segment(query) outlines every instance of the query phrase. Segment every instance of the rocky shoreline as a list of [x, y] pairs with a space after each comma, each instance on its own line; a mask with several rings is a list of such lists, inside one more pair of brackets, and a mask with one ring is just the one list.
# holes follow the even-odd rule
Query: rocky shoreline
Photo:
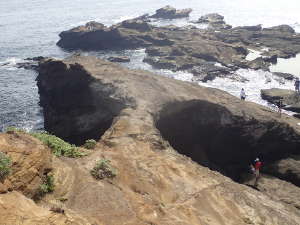
[[[62, 60], [40, 57], [31, 58], [15, 66], [38, 71], [37, 82], [47, 133], [33, 134], [14, 128], [0, 135], [0, 164], [9, 167], [4, 177], [0, 172], [0, 222], [9, 225], [21, 224], [94, 225], [114, 225], [118, 224], [137, 225], [241, 225], [245, 224], [270, 225], [300, 225], [300, 181], [299, 168], [300, 126], [299, 119], [285, 115], [255, 103], [244, 101], [223, 91], [165, 77], [142, 70], [130, 70], [118, 64], [131, 61], [129, 57], [109, 57], [108, 61], [89, 56], [74, 55]], [[170, 19], [188, 17], [192, 9], [178, 10], [166, 5], [152, 16], [146, 15], [108, 27], [94, 21], [61, 33], [61, 40], [57, 43], [60, 47], [70, 50], [134, 49], [145, 48], [147, 55], [143, 61], [157, 68], [169, 69], [173, 71], [188, 71], [194, 75], [194, 79], [205, 82], [220, 77], [229, 77], [240, 68], [260, 69], [265, 70], [280, 57], [289, 58], [300, 52], [300, 35], [287, 25], [265, 28], [259, 26], [234, 27], [225, 23], [224, 17], [218, 14], [209, 14], [192, 23], [206, 23], [209, 29], [199, 29], [195, 26], [179, 27], [174, 26], [158, 27], [151, 24], [152, 19]], [[262, 98], [275, 104], [281, 99], [284, 108], [298, 112], [300, 96], [293, 91], [279, 89], [261, 90]], [[264, 161], [258, 186], [253, 186], [254, 178], [248, 166], [257, 157]], [[295, 75], [283, 73], [273, 73], [280, 79], [293, 80]], [[246, 56], [253, 50], [260, 51], [260, 57], [249, 60]], [[69, 155], [60, 152], [76, 151]], [[98, 171], [104, 176], [96, 176]], [[109, 172], [114, 176], [105, 176]]]
[[[148, 63], [156, 68], [168, 69], [174, 71], [187, 71], [193, 74], [198, 80], [203, 81], [212, 80], [216, 77], [221, 76], [225, 77], [239, 68], [260, 69], [268, 71], [271, 63], [276, 63], [277, 58], [288, 58], [293, 57], [300, 52], [300, 34], [297, 34], [289, 25], [282, 25], [269, 28], [262, 28], [260, 25], [256, 26], [232, 27], [226, 24], [223, 16], [216, 14], [209, 14], [191, 23], [209, 23], [209, 29], [200, 29], [192, 25], [184, 27], [177, 27], [172, 25], [163, 27], [158, 27], [151, 24], [150, 16], [146, 15], [133, 19], [124, 21], [109, 27], [97, 22], [90, 22], [85, 25], [73, 28], [69, 30], [60, 33], [60, 39], [56, 45], [68, 50], [73, 50], [77, 49], [86, 50], [117, 49], [132, 49], [145, 48], [147, 55], [143, 62]], [[260, 56], [252, 60], [247, 60], [247, 56], [251, 50], [255, 50], [260, 52]], [[220, 68], [216, 63], [220, 64], [224, 68]]]

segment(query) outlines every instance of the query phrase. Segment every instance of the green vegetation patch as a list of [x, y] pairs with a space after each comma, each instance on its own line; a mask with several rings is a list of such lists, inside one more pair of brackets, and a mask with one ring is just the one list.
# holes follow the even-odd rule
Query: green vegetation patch
[[110, 178], [114, 178], [117, 174], [117, 170], [113, 167], [111, 166], [110, 162], [111, 161], [106, 159], [102, 159], [98, 161], [94, 167], [91, 171], [91, 174], [94, 178], [99, 179]]
[[29, 133], [29, 134], [43, 142], [46, 145], [50, 148], [52, 149], [53, 154], [59, 157], [61, 156], [72, 157], [74, 158], [79, 157], [86, 155], [85, 153], [80, 151], [79, 148], [74, 145], [72, 145], [57, 137], [46, 132], [31, 132], [33, 133]]
[[10, 133], [17, 132], [26, 133], [26, 131], [24, 129], [11, 126], [7, 127], [6, 126], [5, 131], [6, 133]]
[[82, 146], [85, 148], [90, 149], [94, 149], [97, 143], [94, 139], [88, 139], [90, 140], [86, 140], [84, 145]]
[[47, 174], [49, 175], [46, 175], [44, 179], [42, 184], [40, 186], [40, 192], [43, 194], [50, 193], [54, 191], [54, 177], [55, 176]]
[[79, 150], [79, 148], [74, 145], [69, 143], [54, 135], [52, 135], [45, 131], [39, 132], [28, 132], [23, 129], [14, 127], [8, 127], [4, 130], [8, 133], [26, 133], [38, 139], [51, 149], [53, 154], [57, 156], [58, 157], [62, 156], [75, 158], [83, 156], [87, 154]]
[[9, 175], [11, 171], [11, 167], [12, 163], [11, 160], [5, 153], [1, 152], [0, 153], [0, 180], [2, 180], [7, 176]]
[[50, 173], [49, 173], [42, 178], [43, 183], [39, 186], [39, 189], [35, 196], [32, 198], [36, 201], [40, 200], [45, 194], [53, 192], [55, 187], [54, 182], [54, 176]]

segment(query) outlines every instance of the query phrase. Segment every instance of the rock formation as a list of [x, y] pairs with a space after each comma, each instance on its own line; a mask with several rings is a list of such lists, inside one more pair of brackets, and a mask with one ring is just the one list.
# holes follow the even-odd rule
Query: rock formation
[[226, 24], [224, 20], [224, 16], [221, 15], [216, 13], [210, 13], [212, 14], [208, 14], [201, 17], [196, 21], [192, 22], [195, 23], [200, 23], [209, 24], [209, 28], [218, 30], [221, 29], [230, 29], [233, 27], [230, 25]]
[[8, 155], [12, 161], [11, 172], [8, 177], [0, 181], [0, 224], [10, 225], [23, 224], [38, 224], [49, 225], [53, 224], [62, 225], [92, 225], [93, 221], [91, 222], [81, 216], [79, 212], [75, 213], [69, 210], [62, 214], [55, 213], [50, 211], [50, 207], [35, 202], [31, 199], [36, 199], [36, 195], [39, 195], [40, 190], [40, 186], [43, 182], [43, 177], [47, 175], [53, 168], [53, 158], [49, 149], [45, 147], [42, 143], [29, 135], [22, 133], [9, 132], [11, 134], [0, 134], [0, 150]]
[[109, 57], [108, 60], [112, 62], [130, 62], [130, 58], [125, 56], [118, 56], [116, 57]]
[[[101, 221], [107, 224], [121, 224], [123, 220], [130, 224], [255, 224], [297, 224], [300, 220], [300, 215], [297, 203], [283, 193], [278, 193], [278, 197], [272, 196], [275, 192], [270, 189], [272, 185], [282, 185], [281, 181], [265, 179], [261, 186], [261, 193], [249, 187], [235, 183], [222, 175], [205, 167], [218, 171], [237, 181], [241, 181], [242, 175], [247, 173], [247, 167], [254, 157], [260, 156], [267, 165], [294, 155], [299, 155], [300, 135], [300, 128], [296, 119], [285, 116], [279, 118], [278, 114], [260, 105], [245, 102], [222, 91], [208, 88], [155, 75], [148, 72], [136, 70], [131, 71], [118, 65], [91, 57], [75, 56], [65, 60], [48, 60], [42, 64], [38, 78], [38, 84], [47, 127], [51, 132], [77, 143], [89, 138], [101, 137], [98, 148], [89, 156], [81, 159], [56, 162], [54, 173], [57, 180], [55, 192], [43, 200], [51, 203], [55, 198], [63, 196], [67, 199], [65, 207], [86, 217]], [[89, 173], [96, 161], [101, 158], [109, 159], [119, 172], [115, 179], [99, 181], [93, 179]], [[299, 196], [299, 187], [290, 188], [296, 191], [292, 197]], [[290, 177], [282, 175], [280, 178], [289, 181]]]
[[[268, 70], [271, 63], [275, 63], [278, 57], [287, 58], [291, 57], [300, 52], [300, 35], [296, 33], [291, 27], [284, 25], [263, 29], [260, 25], [256, 26], [246, 26], [229, 29], [229, 26], [224, 23], [222, 15], [210, 14], [200, 20], [202, 22], [206, 21], [211, 25], [210, 29], [199, 29], [193, 26], [181, 27], [172, 26], [156, 27], [147, 22], [146, 16], [134, 19], [125, 21], [107, 28], [103, 24], [92, 22], [60, 33], [60, 39], [57, 45], [68, 50], [80, 49], [87, 50], [114, 49], [127, 49], [146, 48], [147, 56], [144, 61], [155, 67], [177, 71], [184, 70], [193, 73], [196, 78], [203, 81], [214, 79], [217, 76], [227, 76], [229, 71], [234, 71], [240, 68], [247, 68]], [[261, 57], [249, 61], [245, 59], [249, 52], [249, 49], [254, 49], [262, 52]], [[216, 62], [227, 68], [225, 73], [217, 68], [212, 69], [218, 72], [213, 75], [204, 68], [214, 68]], [[202, 67], [205, 69], [198, 69]]]
[[173, 19], [180, 18], [189, 17], [189, 15], [192, 11], [193, 10], [189, 8], [187, 9], [178, 10], [173, 7], [169, 6], [166, 6], [157, 10], [155, 14], [150, 17], [152, 18], [156, 18], [169, 19]]
[[51, 169], [51, 154], [49, 150], [41, 145], [41, 143], [36, 140], [28, 135], [24, 135], [12, 134], [11, 135], [1, 134], [0, 137], [0, 148], [1, 152], [5, 153], [11, 158], [13, 166], [18, 169], [12, 171], [9, 177], [8, 177], [2, 184], [0, 180], [0, 192], [4, 193], [9, 190], [13, 190], [21, 192], [26, 196], [30, 198], [34, 198], [38, 194], [39, 187], [42, 183], [43, 178]]
[[[299, 187], [273, 177], [275, 176], [298, 185], [293, 176], [287, 175], [289, 169], [297, 173], [296, 163], [299, 163], [300, 128], [297, 124], [298, 120], [283, 115], [280, 119], [277, 114], [262, 106], [242, 101], [222, 91], [175, 80], [138, 70], [129, 70], [116, 64], [91, 57], [75, 56], [62, 61], [51, 59], [41, 63], [38, 81], [41, 103], [43, 107], [47, 129], [57, 135], [76, 143], [82, 143], [85, 139], [100, 138], [96, 147], [89, 155], [78, 159], [58, 158], [49, 155], [49, 150], [38, 141], [28, 135], [20, 133], [0, 134], [0, 148], [12, 157], [18, 152], [28, 152], [13, 165], [13, 173], [5, 179], [9, 181], [25, 180], [29, 187], [34, 186], [27, 179], [28, 174], [40, 183], [38, 177], [50, 168], [53, 175], [55, 187], [53, 193], [49, 193], [36, 203], [23, 195], [30, 196], [16, 185], [11, 188], [8, 193], [0, 194], [0, 219], [9, 225], [20, 224], [100, 224], [113, 225], [117, 224], [140, 225], [198, 225], [207, 224], [211, 225], [234, 224], [296, 225], [300, 223], [299, 200], [300, 192]], [[266, 172], [274, 176], [263, 175], [258, 187], [259, 191], [231, 180], [241, 181], [242, 175], [247, 175], [247, 166], [257, 154], [262, 158], [266, 167]], [[90, 171], [99, 159], [108, 159], [117, 171], [117, 177], [97, 180], [91, 176]], [[296, 160], [291, 165], [287, 164], [277, 170], [275, 166], [267, 169], [268, 165], [282, 165], [282, 160]], [[24, 177], [16, 176], [23, 170]], [[35, 155], [38, 159], [32, 160]]]
[[279, 101], [280, 100], [281, 100], [283, 108], [287, 110], [295, 112], [300, 113], [300, 97], [299, 93], [294, 92], [296, 91], [284, 89], [273, 88], [271, 89], [265, 89], [261, 90], [261, 95], [262, 99], [264, 99], [274, 104], [278, 105]]

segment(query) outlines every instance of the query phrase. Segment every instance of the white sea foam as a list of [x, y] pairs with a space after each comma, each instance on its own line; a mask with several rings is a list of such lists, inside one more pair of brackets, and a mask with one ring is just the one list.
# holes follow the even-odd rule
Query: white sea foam
[[11, 57], [4, 60], [5, 61], [0, 61], [0, 66], [14, 66], [18, 63], [23, 62], [24, 60], [19, 58], [13, 57]]
[[247, 49], [249, 50], [249, 54], [246, 56], [246, 60], [251, 61], [256, 59], [260, 57], [261, 57], [261, 53], [262, 52], [251, 49]]
[[[281, 79], [269, 72], [258, 70], [239, 69], [236, 73], [237, 76], [245, 78], [248, 81], [242, 82], [237, 80], [233, 80], [229, 78], [217, 78], [212, 81], [205, 82], [199, 82], [199, 84], [203, 86], [217, 88], [225, 91], [239, 98], [241, 88], [244, 88], [247, 95], [247, 101], [254, 102], [265, 106], [270, 107], [269, 103], [261, 98], [261, 89], [279, 88], [284, 89], [294, 89], [292, 81], [288, 81]], [[287, 112], [289, 115], [293, 113]]]
[[300, 69], [300, 54], [297, 54], [296, 57], [291, 58], [287, 59], [279, 58], [278, 57], [277, 64], [273, 65], [270, 66], [270, 71], [275, 72], [283, 72], [290, 73], [294, 75], [298, 75], [299, 77]]
[[119, 23], [123, 21], [135, 18], [139, 16], [138, 14], [131, 14], [133, 15], [128, 15], [122, 16], [111, 21], [113, 21], [113, 23]]

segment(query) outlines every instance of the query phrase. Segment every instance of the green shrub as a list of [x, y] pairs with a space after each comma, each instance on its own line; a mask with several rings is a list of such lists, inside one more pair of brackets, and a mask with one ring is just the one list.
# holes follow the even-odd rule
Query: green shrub
[[79, 157], [86, 155], [85, 153], [79, 150], [79, 148], [74, 145], [72, 145], [59, 138], [44, 131], [42, 132], [27, 132], [23, 129], [14, 127], [7, 127], [5, 131], [8, 133], [14, 132], [18, 132], [27, 133], [43, 142], [46, 145], [51, 149], [53, 154], [59, 157], [61, 156], [72, 157], [74, 158]]
[[24, 129], [15, 127], [13, 126], [8, 126], [10, 127], [6, 127], [5, 130], [6, 133], [20, 132], [25, 133], [26, 131]]
[[0, 153], [0, 180], [3, 180], [6, 176], [10, 174], [11, 170], [11, 160], [5, 153], [1, 152]]
[[84, 145], [82, 146], [85, 148], [90, 149], [94, 149], [97, 143], [94, 139], [88, 139], [90, 140], [86, 140]]
[[40, 189], [42, 193], [50, 193], [54, 191], [54, 176], [52, 175], [47, 174], [49, 175], [45, 176], [43, 184], [40, 185]]
[[110, 161], [106, 159], [102, 159], [98, 161], [95, 166], [91, 171], [91, 175], [97, 179], [112, 178], [114, 178], [117, 174], [116, 169], [114, 168], [110, 165]]
[[85, 153], [81, 152], [78, 147], [77, 147], [74, 145], [72, 145], [57, 137], [46, 132], [33, 132], [29, 134], [41, 141], [50, 148], [52, 149], [53, 154], [59, 157], [62, 156], [71, 157], [75, 158], [76, 157], [80, 157], [85, 155]]

